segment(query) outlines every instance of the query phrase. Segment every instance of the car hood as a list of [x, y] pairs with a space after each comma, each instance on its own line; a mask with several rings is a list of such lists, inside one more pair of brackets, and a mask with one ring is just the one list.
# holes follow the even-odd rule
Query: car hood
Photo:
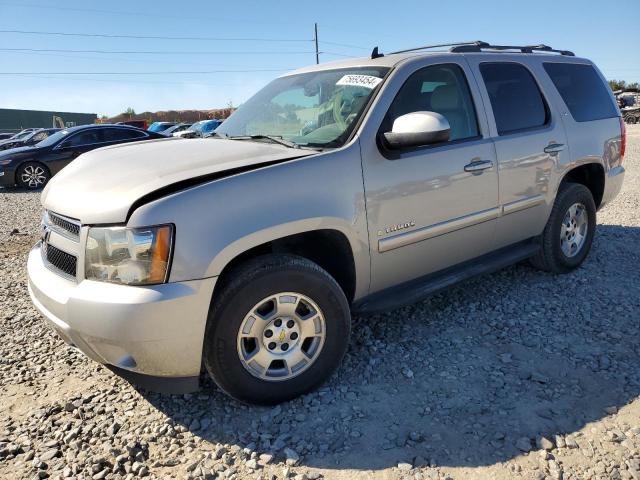
[[77, 219], [86, 224], [122, 223], [126, 221], [131, 207], [137, 200], [158, 190], [177, 184], [185, 187], [216, 178], [225, 172], [257, 167], [263, 164], [306, 156], [316, 152], [257, 142], [216, 139], [198, 139], [190, 140], [171, 138], [101, 148], [82, 155], [53, 177], [42, 193], [42, 205], [51, 211]]
[[7, 139], [3, 140], [0, 140], [0, 148], [5, 147], [8, 145], [13, 144], [17, 145], [21, 145], [25, 144], [21, 141], [19, 140], [12, 140]]
[[2, 150], [0, 150], [0, 158], [13, 157], [19, 157], [21, 158], [37, 152], [39, 149], [34, 146], [20, 146]]

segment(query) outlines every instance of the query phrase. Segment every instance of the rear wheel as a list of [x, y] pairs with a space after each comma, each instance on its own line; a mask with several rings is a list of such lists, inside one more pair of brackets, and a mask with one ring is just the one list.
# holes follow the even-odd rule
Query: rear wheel
[[250, 261], [229, 275], [231, 279], [214, 298], [207, 325], [203, 352], [205, 366], [212, 379], [228, 394], [242, 401], [265, 404], [274, 404], [293, 398], [311, 390], [326, 380], [339, 365], [348, 345], [350, 329], [350, 314], [347, 300], [340, 287], [330, 275], [316, 264], [304, 258], [288, 255], [268, 255]]
[[588, 188], [581, 184], [565, 183], [560, 188], [547, 224], [541, 238], [541, 250], [530, 262], [539, 269], [556, 273], [564, 273], [580, 266], [590, 251], [596, 224], [596, 209], [592, 194]]
[[47, 167], [37, 162], [26, 162], [18, 167], [16, 174], [16, 182], [20, 187], [28, 189], [36, 189], [44, 187], [51, 177], [50, 173]]

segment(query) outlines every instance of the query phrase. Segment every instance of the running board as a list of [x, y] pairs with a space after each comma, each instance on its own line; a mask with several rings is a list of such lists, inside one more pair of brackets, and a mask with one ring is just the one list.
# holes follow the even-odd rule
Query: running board
[[539, 251], [540, 246], [530, 241], [525, 243], [519, 243], [454, 266], [384, 290], [368, 296], [352, 304], [352, 312], [359, 314], [369, 314], [381, 312], [408, 305], [421, 301], [433, 294], [452, 285], [479, 275], [491, 273], [531, 257]]

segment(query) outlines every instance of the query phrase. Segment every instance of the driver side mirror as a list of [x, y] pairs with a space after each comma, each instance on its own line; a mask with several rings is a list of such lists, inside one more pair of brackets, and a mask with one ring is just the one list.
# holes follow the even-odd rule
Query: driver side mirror
[[450, 136], [450, 125], [447, 119], [442, 115], [434, 112], [426, 111], [419, 111], [406, 114], [396, 118], [393, 124], [392, 131], [383, 133], [383, 136], [389, 149], [399, 149], [423, 146], [448, 141]]

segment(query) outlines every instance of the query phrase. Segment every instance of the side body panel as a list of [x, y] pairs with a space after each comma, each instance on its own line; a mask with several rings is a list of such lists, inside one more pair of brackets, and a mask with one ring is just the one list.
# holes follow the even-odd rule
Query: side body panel
[[[559, 165], [556, 188], [568, 170], [582, 164], [597, 163], [603, 167], [605, 178], [605, 188], [600, 208], [613, 199], [620, 189], [624, 172], [620, 155], [621, 133], [619, 118], [608, 118], [583, 122], [579, 122], [574, 119], [560, 94], [554, 89], [554, 93], [570, 145], [570, 155], [566, 163]], [[576, 59], [571, 63], [579, 63], [593, 66], [609, 93], [612, 104], [617, 108], [617, 104], [605, 78], [596, 66], [586, 59]], [[540, 63], [566, 62], [566, 58], [560, 57], [544, 58]], [[545, 80], [553, 87], [550, 77], [544, 75]]]
[[357, 141], [340, 150], [287, 162], [251, 171], [205, 184], [156, 200], [137, 209], [129, 219], [128, 226], [174, 223], [176, 228], [175, 246], [170, 278], [171, 282], [217, 276], [232, 259], [251, 248], [276, 239], [299, 233], [323, 229], [331, 229], [342, 233], [350, 244], [356, 268], [356, 298], [366, 295], [369, 288], [369, 251], [359, 148]]
[[74, 149], [75, 150], [67, 149], [62, 149], [50, 148], [48, 152], [39, 159], [35, 159], [44, 163], [49, 169], [52, 175], [56, 175], [61, 170], [81, 154], [89, 150], [88, 148], [84, 150]]
[[[569, 149], [553, 85], [549, 82], [539, 62], [530, 60], [531, 55], [518, 55], [500, 54], [500, 56], [480, 54], [467, 57], [477, 79], [489, 120], [489, 126], [495, 145], [499, 169], [499, 181], [500, 213], [494, 245], [496, 249], [521, 241], [540, 234], [544, 228], [555, 198], [558, 170], [558, 166], [568, 163]], [[541, 127], [499, 135], [491, 103], [479, 66], [484, 62], [493, 63], [512, 63], [525, 67], [532, 75], [548, 107], [548, 123]], [[545, 148], [555, 144], [560, 151], [546, 153]]]
[[[487, 121], [477, 88], [463, 56], [432, 56], [406, 62], [394, 72], [361, 133], [361, 143], [371, 250], [372, 276], [371, 292], [373, 293], [484, 254], [492, 249], [498, 210], [498, 181], [493, 142], [488, 137]], [[411, 74], [425, 67], [440, 64], [454, 64], [459, 66], [466, 76], [478, 118], [480, 137], [433, 147], [427, 147], [400, 153], [397, 159], [386, 158], [377, 143], [379, 129], [396, 94]], [[474, 161], [490, 161], [494, 166], [481, 172], [467, 172], [464, 167]]]

